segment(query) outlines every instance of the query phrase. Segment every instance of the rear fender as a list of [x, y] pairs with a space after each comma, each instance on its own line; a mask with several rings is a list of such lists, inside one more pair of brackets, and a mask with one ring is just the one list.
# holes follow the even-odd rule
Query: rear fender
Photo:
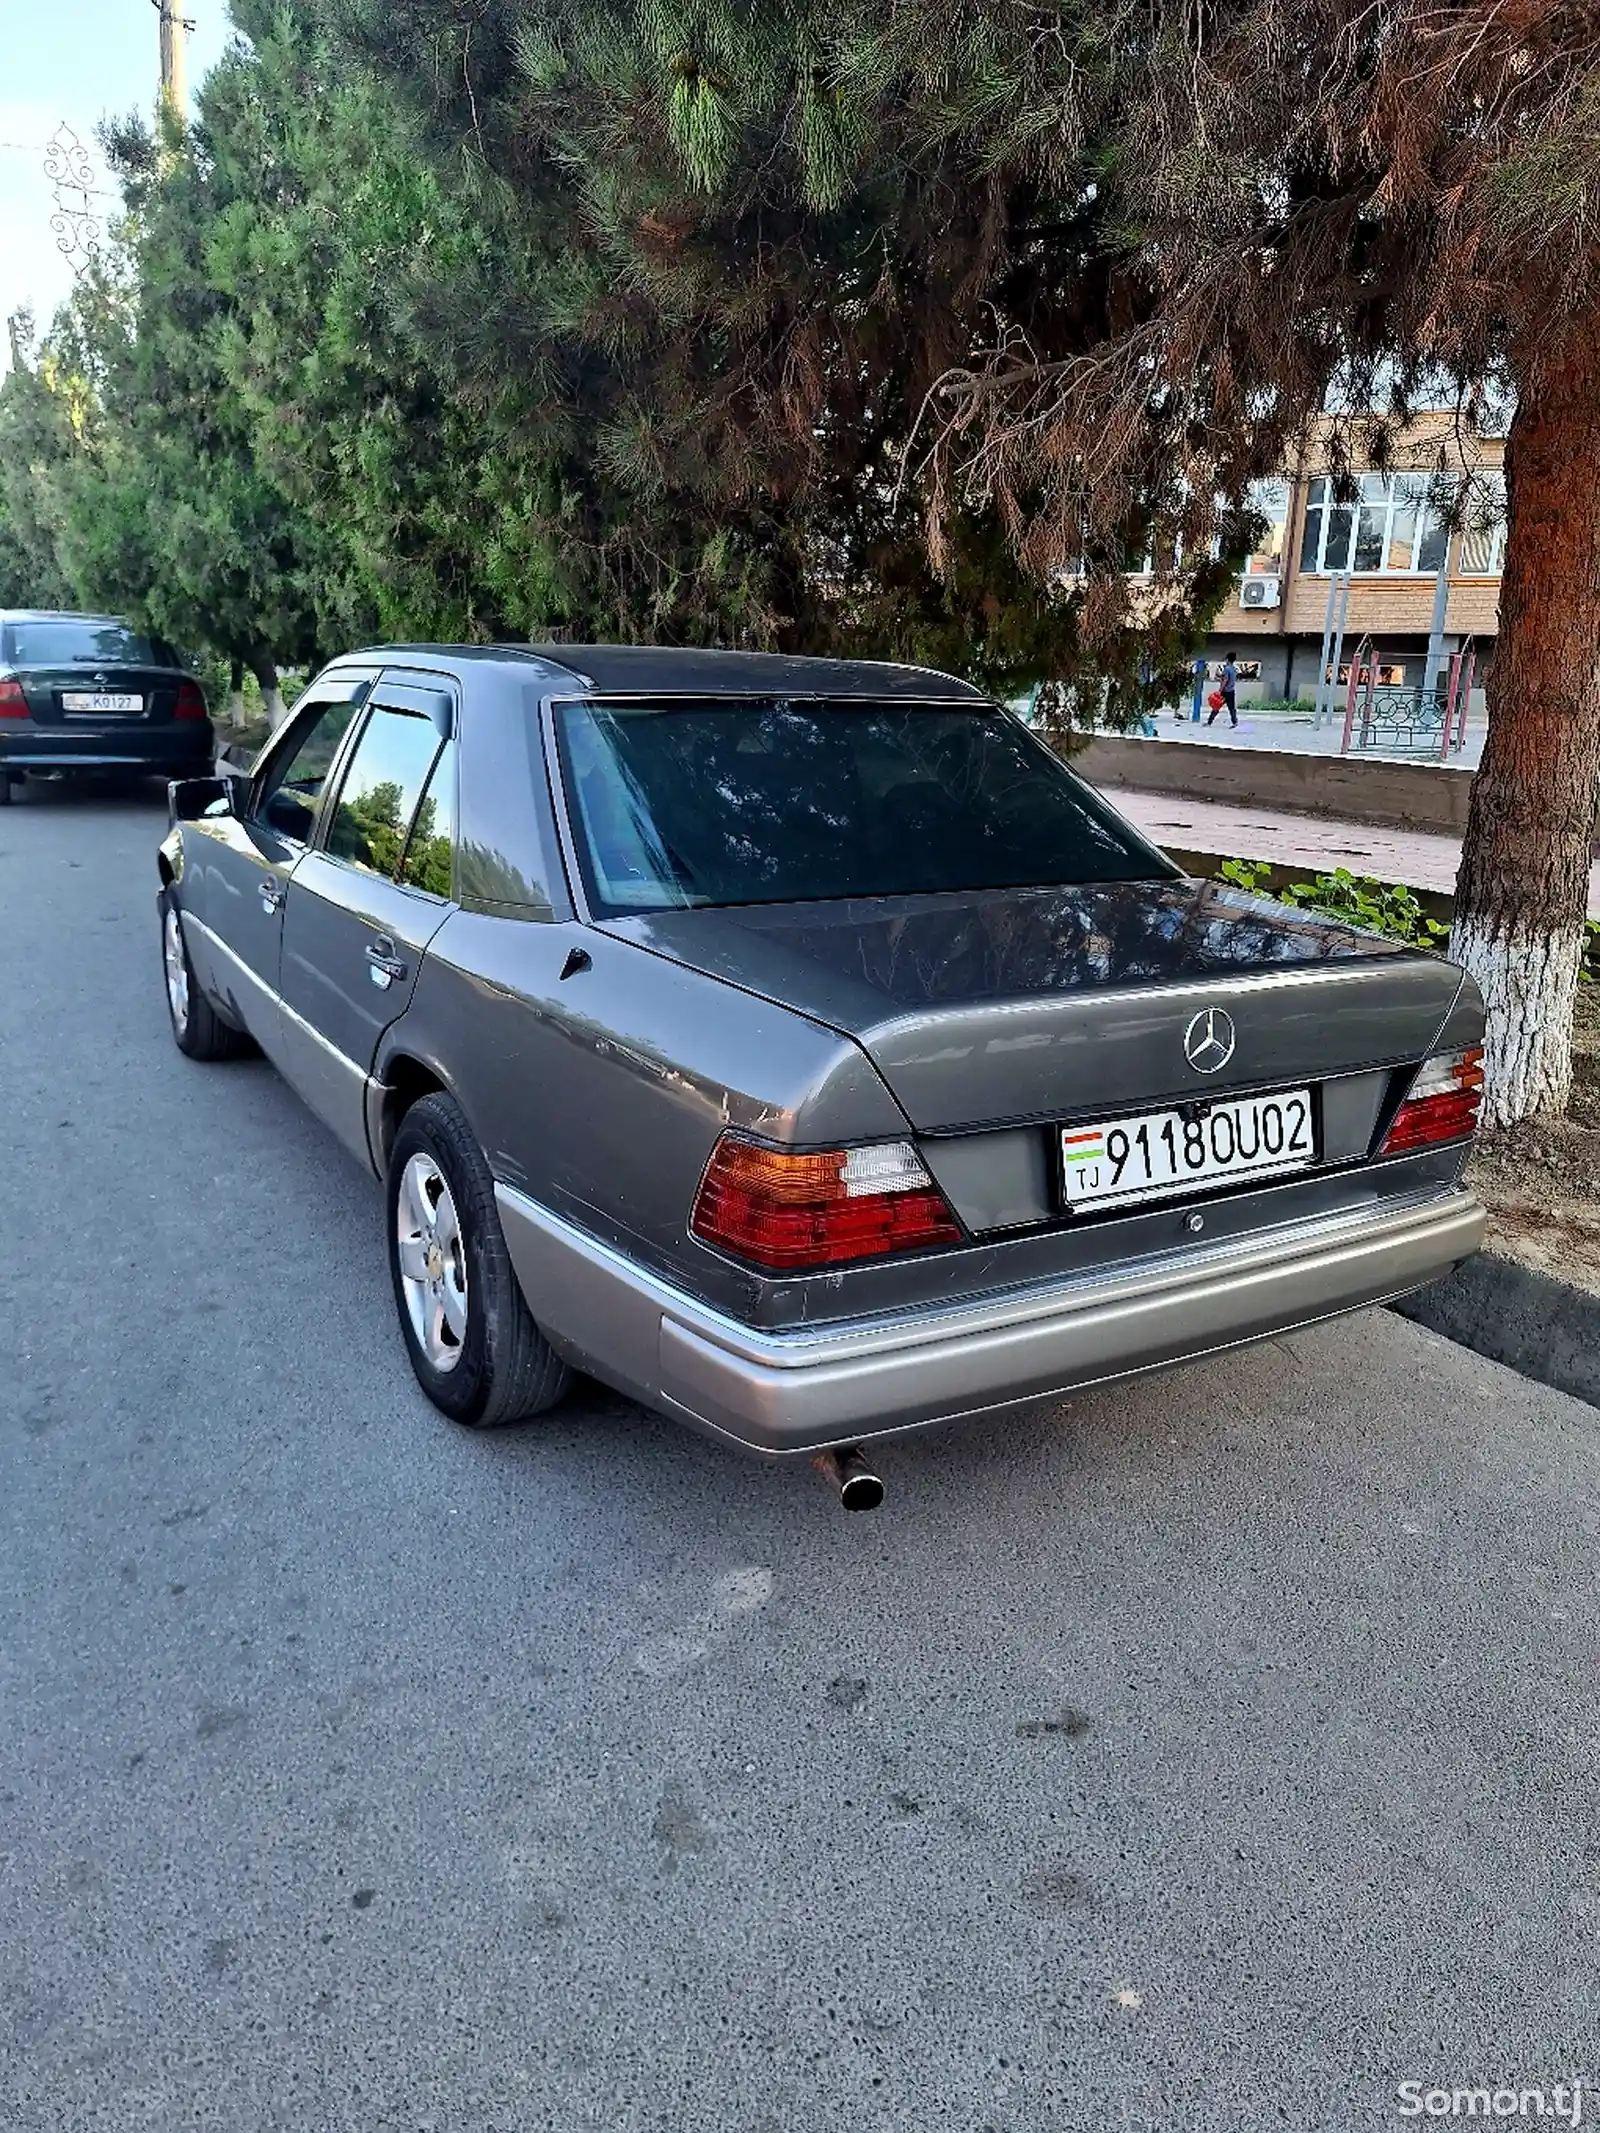
[[910, 1138], [909, 1123], [860, 1047], [838, 1032], [592, 928], [457, 911], [432, 940], [407, 1011], [386, 1038], [377, 1072], [389, 1081], [389, 1061], [402, 1052], [423, 1064], [456, 1094], [496, 1178], [683, 1282], [710, 1284], [736, 1303], [746, 1300], [752, 1277], [689, 1237], [688, 1224], [697, 1186], [720, 1133], [731, 1128], [780, 1145], [825, 1146]]
[[424, 1024], [413, 1018], [411, 1006], [384, 1032], [367, 1086], [367, 1127], [372, 1164], [380, 1177], [386, 1173], [394, 1138], [404, 1114], [421, 1095], [437, 1090], [456, 1100], [472, 1125], [473, 1120], [437, 1043], [430, 1039]]

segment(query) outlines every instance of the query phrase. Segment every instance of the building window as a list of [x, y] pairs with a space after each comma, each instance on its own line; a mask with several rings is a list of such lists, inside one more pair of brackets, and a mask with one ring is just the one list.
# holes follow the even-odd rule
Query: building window
[[1333, 480], [1321, 476], [1310, 481], [1300, 555], [1301, 573], [1322, 574], [1351, 570], [1363, 574], [1434, 575], [1440, 567], [1449, 544], [1446, 513], [1453, 484], [1423, 474], [1388, 475], [1368, 473], [1360, 477], [1351, 500], [1336, 499]]
[[1459, 553], [1459, 571], [1467, 575], [1499, 575], [1503, 569], [1507, 523], [1505, 479], [1502, 472], [1475, 476], [1467, 504]]
[[1316, 477], [1309, 484], [1300, 558], [1301, 573], [1316, 574], [1349, 569], [1356, 508], [1351, 502], [1335, 500], [1333, 482], [1325, 477]]
[[[1380, 662], [1374, 676], [1369, 665], [1363, 664], [1356, 669], [1357, 685], [1364, 688], [1370, 681], [1375, 681], [1376, 686], [1387, 688], [1400, 688], [1406, 685], [1407, 670], [1404, 662]], [[1336, 680], [1339, 687], [1348, 687], [1351, 676], [1351, 664], [1347, 662], [1340, 665], [1335, 675], [1331, 661], [1325, 675], [1330, 680]]]
[[1264, 525], [1257, 537], [1257, 545], [1244, 563], [1245, 575], [1282, 575], [1291, 487], [1285, 478], [1254, 481], [1249, 486], [1247, 500], [1249, 508]]
[[[1275, 477], [1250, 481], [1244, 501], [1250, 513], [1264, 523], [1257, 534], [1255, 547], [1241, 565], [1246, 575], [1281, 575], [1283, 570], [1291, 490], [1287, 478]], [[1178, 571], [1184, 565], [1185, 545], [1179, 536], [1159, 556], [1152, 546], [1128, 574], [1137, 577], [1152, 577], [1160, 570]], [[1222, 536], [1220, 531], [1212, 533], [1204, 551], [1209, 559], [1216, 562], [1222, 554]], [[1219, 492], [1212, 499], [1219, 520], [1227, 510], [1226, 499]]]

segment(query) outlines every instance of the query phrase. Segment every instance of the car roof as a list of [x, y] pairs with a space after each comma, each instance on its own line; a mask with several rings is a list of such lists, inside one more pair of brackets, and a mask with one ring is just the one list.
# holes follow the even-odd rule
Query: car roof
[[55, 620], [106, 623], [122, 627], [132, 627], [126, 616], [88, 611], [60, 610], [19, 610], [0, 609], [0, 625], [18, 622], [31, 622]]
[[836, 697], [891, 697], [989, 702], [989, 698], [971, 684], [937, 670], [887, 662], [835, 660], [779, 654], [640, 646], [549, 646], [388, 644], [345, 655], [336, 663], [402, 660], [437, 669], [492, 664], [507, 670], [531, 672], [564, 693], [610, 695], [691, 693], [735, 696], [785, 694]]

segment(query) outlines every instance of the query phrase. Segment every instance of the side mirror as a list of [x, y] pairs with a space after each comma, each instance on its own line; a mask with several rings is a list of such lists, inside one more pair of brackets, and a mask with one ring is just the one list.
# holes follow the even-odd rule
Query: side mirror
[[231, 815], [235, 812], [233, 797], [234, 781], [221, 777], [199, 777], [169, 782], [169, 824]]

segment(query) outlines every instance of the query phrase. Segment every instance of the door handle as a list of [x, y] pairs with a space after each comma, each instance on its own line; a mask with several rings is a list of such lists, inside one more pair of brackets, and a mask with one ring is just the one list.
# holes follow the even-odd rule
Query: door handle
[[268, 915], [273, 915], [281, 908], [284, 901], [285, 893], [283, 886], [273, 877], [269, 875], [260, 878], [259, 889], [263, 911]]
[[380, 936], [368, 943], [364, 953], [370, 965], [369, 974], [375, 986], [386, 990], [391, 983], [406, 978], [407, 964], [395, 954], [395, 943], [388, 936]]

